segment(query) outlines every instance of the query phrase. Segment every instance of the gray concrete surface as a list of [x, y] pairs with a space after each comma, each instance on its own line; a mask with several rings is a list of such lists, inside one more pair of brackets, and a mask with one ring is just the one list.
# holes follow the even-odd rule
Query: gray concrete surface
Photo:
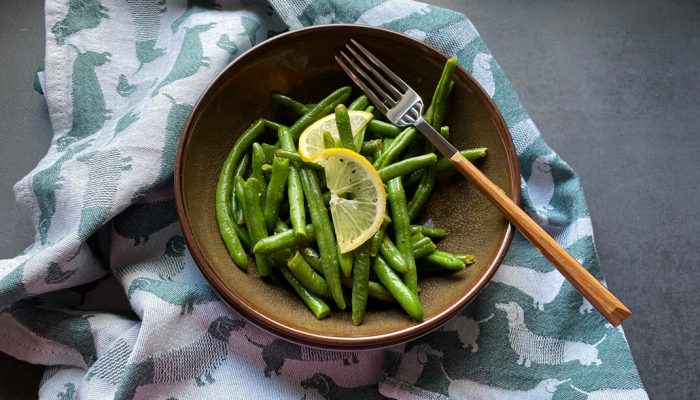
[[[700, 229], [700, 170], [700, 52], [700, 3], [694, 1], [626, 0], [613, 2], [598, 0], [582, 2], [493, 0], [487, 1], [434, 0], [430, 2], [464, 12], [473, 22], [512, 81], [525, 106], [551, 146], [578, 171], [591, 209], [597, 245], [609, 285], [635, 312], [624, 326], [643, 380], [652, 399], [694, 399], [700, 384], [698, 361], [700, 342], [700, 254], [696, 251]], [[0, 217], [4, 232], [0, 237], [0, 258], [12, 257], [32, 241], [33, 231], [30, 220], [14, 205], [13, 184], [33, 168], [50, 143], [50, 127], [42, 97], [30, 89], [34, 72], [43, 60], [43, 35], [42, 2], [14, 2], [0, 1], [0, 181]], [[0, 399], [26, 398], [36, 391], [39, 369], [0, 356]]]

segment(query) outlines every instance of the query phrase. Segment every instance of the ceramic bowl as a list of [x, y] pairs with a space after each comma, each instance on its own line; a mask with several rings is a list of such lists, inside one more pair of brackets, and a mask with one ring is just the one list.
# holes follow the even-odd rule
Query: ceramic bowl
[[[247, 273], [233, 264], [219, 234], [215, 213], [215, 189], [220, 168], [237, 137], [257, 118], [263, 117], [290, 122], [271, 102], [269, 94], [278, 90], [306, 102], [317, 101], [333, 90], [350, 82], [332, 58], [351, 37], [358, 40], [396, 72], [428, 102], [447, 58], [444, 54], [410, 37], [387, 30], [355, 25], [326, 25], [287, 32], [258, 45], [239, 57], [220, 73], [199, 99], [185, 125], [177, 155], [174, 181], [178, 214], [187, 244], [196, 263], [224, 301], [249, 320], [276, 335], [301, 344], [330, 349], [373, 349], [398, 344], [427, 333], [439, 326], [466, 306], [490, 280], [504, 257], [514, 230], [498, 211], [473, 187], [456, 172], [448, 172], [439, 178], [433, 194], [420, 219], [445, 228], [449, 235], [438, 244], [441, 249], [474, 255], [477, 262], [459, 273], [420, 275], [420, 299], [424, 309], [425, 321], [416, 323], [397, 307], [371, 303], [363, 323], [359, 326], [352, 325], [350, 312], [333, 311], [327, 319], [318, 320], [285, 284], [276, 279], [262, 280], [257, 276], [252, 260]], [[488, 154], [478, 165], [483, 172], [517, 202], [519, 198], [519, 170], [513, 142], [505, 123], [494, 103], [469, 73], [460, 67], [455, 74], [455, 84], [447, 109], [446, 125], [450, 127], [450, 140], [457, 148], [488, 147]]]

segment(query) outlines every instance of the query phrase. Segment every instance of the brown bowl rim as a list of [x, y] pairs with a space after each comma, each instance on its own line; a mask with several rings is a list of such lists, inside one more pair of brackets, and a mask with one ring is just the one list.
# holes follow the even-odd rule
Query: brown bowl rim
[[[383, 348], [407, 342], [426, 334], [439, 327], [469, 304], [486, 286], [500, 266], [512, 241], [514, 230], [512, 224], [508, 223], [501, 238], [500, 245], [493, 260], [483, 271], [472, 288], [461, 298], [429, 319], [406, 328], [388, 333], [364, 337], [340, 337], [311, 333], [279, 322], [261, 312], [252, 304], [228, 291], [217, 275], [214, 268], [207, 263], [202, 250], [198, 245], [190, 226], [185, 209], [182, 185], [182, 162], [185, 148], [198, 115], [198, 110], [224, 75], [242, 61], [255, 56], [270, 43], [283, 38], [312, 34], [317, 31], [371, 30], [380, 36], [390, 36], [421, 47], [436, 57], [446, 61], [449, 57], [438, 50], [410, 36], [386, 29], [357, 24], [333, 24], [302, 28], [283, 33], [246, 51], [228, 65], [209, 83], [196, 102], [184, 125], [177, 152], [174, 173], [174, 187], [177, 213], [185, 240], [192, 256], [199, 269], [216, 290], [224, 302], [248, 320], [279, 337], [303, 345], [332, 350], [369, 350]], [[505, 148], [510, 174], [511, 198], [518, 204], [520, 199], [519, 164], [514, 142], [500, 110], [471, 74], [458, 64], [457, 69], [458, 73], [465, 75], [474, 92], [479, 96], [489, 110]]]

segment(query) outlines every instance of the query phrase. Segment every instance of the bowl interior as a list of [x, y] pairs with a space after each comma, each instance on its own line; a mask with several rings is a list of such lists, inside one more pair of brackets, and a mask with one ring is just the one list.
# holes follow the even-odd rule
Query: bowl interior
[[[423, 275], [419, 278], [425, 321], [419, 324], [411, 321], [400, 309], [370, 301], [364, 323], [358, 327], [352, 324], [349, 312], [334, 312], [325, 320], [317, 320], [291, 290], [280, 282], [260, 280], [252, 263], [247, 274], [232, 263], [218, 231], [214, 207], [217, 178], [223, 162], [237, 137], [255, 120], [261, 116], [289, 123], [282, 112], [271, 103], [269, 95], [273, 90], [289, 93], [303, 102], [315, 102], [337, 88], [350, 83], [332, 58], [350, 37], [360, 41], [396, 72], [429, 103], [446, 58], [432, 49], [407, 37], [383, 30], [354, 26], [326, 26], [291, 32], [269, 41], [241, 56], [216, 79], [197, 104], [186, 126], [177, 159], [176, 190], [180, 217], [187, 242], [196, 261], [205, 275], [225, 300], [246, 317], [279, 335], [305, 344], [334, 348], [348, 347], [369, 348], [395, 344], [424, 334], [444, 321], [468, 303], [488, 281], [502, 259], [511, 237], [510, 225], [493, 206], [457, 173], [445, 173], [438, 180], [432, 197], [419, 221], [431, 220], [437, 226], [447, 228], [448, 236], [437, 244], [440, 249], [476, 255], [476, 263], [460, 273]], [[519, 194], [517, 163], [512, 142], [502, 119], [494, 106], [472, 78], [464, 70], [458, 69], [445, 123], [450, 127], [450, 140], [457, 148], [488, 147], [488, 156], [478, 164], [482, 171], [515, 199]]]

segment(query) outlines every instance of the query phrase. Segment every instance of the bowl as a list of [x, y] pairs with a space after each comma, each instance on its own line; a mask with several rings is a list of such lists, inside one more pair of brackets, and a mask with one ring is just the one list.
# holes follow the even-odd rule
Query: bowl
[[[461, 310], [484, 288], [499, 266], [511, 241], [513, 229], [495, 207], [455, 171], [441, 177], [420, 219], [447, 229], [449, 235], [437, 245], [449, 251], [474, 254], [476, 263], [458, 273], [420, 276], [419, 282], [425, 318], [423, 322], [414, 322], [399, 308], [377, 305], [370, 301], [364, 323], [354, 327], [349, 311], [333, 311], [328, 318], [319, 321], [286, 285], [275, 279], [261, 280], [251, 262], [247, 273], [234, 265], [219, 234], [215, 212], [215, 189], [220, 168], [238, 136], [258, 117], [277, 118], [280, 110], [272, 104], [269, 94], [273, 91], [288, 93], [304, 102], [316, 101], [337, 88], [351, 83], [332, 58], [351, 37], [358, 40], [396, 72], [429, 103], [447, 56], [413, 38], [387, 30], [357, 25], [328, 25], [295, 30], [275, 37], [247, 51], [225, 68], [206, 89], [194, 107], [184, 127], [177, 155], [174, 181], [178, 215], [187, 244], [196, 263], [223, 300], [244, 317], [275, 335], [304, 345], [337, 350], [363, 350], [390, 346], [416, 338], [438, 327]], [[519, 200], [519, 169], [513, 142], [505, 123], [494, 103], [469, 73], [459, 66], [455, 73], [455, 84], [447, 109], [446, 124], [450, 127], [451, 141], [457, 148], [488, 147], [488, 154], [479, 164], [480, 169], [515, 201]]]

